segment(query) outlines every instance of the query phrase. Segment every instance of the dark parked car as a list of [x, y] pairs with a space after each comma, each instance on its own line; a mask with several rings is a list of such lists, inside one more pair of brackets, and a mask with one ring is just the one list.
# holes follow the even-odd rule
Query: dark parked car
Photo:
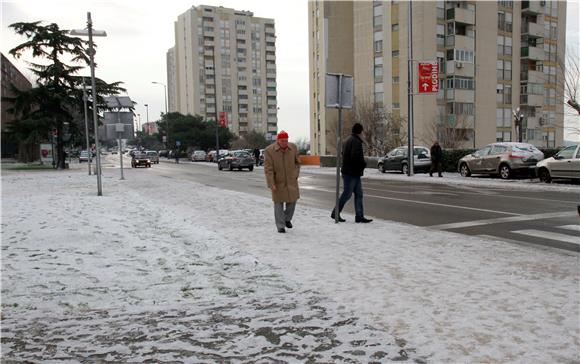
[[511, 177], [516, 173], [523, 173], [534, 174], [536, 165], [540, 161], [544, 159], [544, 154], [534, 146], [526, 143], [508, 142], [499, 142], [490, 144], [479, 150], [460, 159], [458, 165], [458, 170], [463, 177], [468, 177], [472, 174], [489, 174], [498, 175], [503, 179], [507, 179]]
[[146, 154], [135, 154], [131, 160], [131, 164], [132, 168], [136, 168], [140, 166], [144, 166], [148, 168], [151, 167], [151, 161]]
[[221, 154], [218, 164], [218, 169], [221, 170], [225, 168], [229, 169], [230, 171], [237, 167], [238, 171], [248, 167], [249, 171], [253, 171], [254, 165], [254, 159], [252, 155], [244, 151], [232, 151], [227, 154], [224, 158], [221, 158]]
[[[394, 171], [400, 171], [404, 174], [408, 174], [408, 146], [403, 146], [394, 149], [378, 160], [378, 170], [384, 173], [389, 170]], [[421, 146], [414, 146], [414, 172], [428, 172], [431, 165], [430, 156], [430, 152], [428, 148]]]

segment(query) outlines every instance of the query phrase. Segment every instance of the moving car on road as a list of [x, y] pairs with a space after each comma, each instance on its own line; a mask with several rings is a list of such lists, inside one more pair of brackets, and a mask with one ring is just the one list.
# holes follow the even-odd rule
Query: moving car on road
[[498, 143], [493, 143], [482, 148], [471, 154], [465, 156], [458, 161], [458, 170], [463, 177], [468, 177], [472, 174], [487, 174], [498, 175], [503, 179], [508, 179], [517, 173], [522, 173], [533, 174], [536, 164], [540, 161], [544, 159], [544, 154], [534, 146], [526, 143], [508, 142], [502, 142]]
[[151, 163], [158, 164], [159, 164], [159, 155], [156, 151], [148, 150], [149, 151], [145, 151], [145, 155], [150, 159]]
[[580, 145], [576, 145], [567, 147], [561, 150], [554, 156], [543, 160], [537, 163], [536, 168], [536, 173], [542, 182], [550, 183], [554, 178], [575, 179], [580, 180]]
[[136, 168], [140, 166], [144, 166], [148, 168], [152, 167], [151, 166], [151, 161], [146, 154], [142, 153], [140, 153], [134, 155], [131, 161], [131, 164], [132, 168]]
[[85, 162], [89, 162], [90, 159], [92, 162], [92, 156], [89, 157], [89, 153], [87, 150], [83, 150], [80, 152], [79, 159], [79, 163]]
[[218, 169], [221, 170], [225, 168], [229, 169], [230, 171], [236, 168], [241, 171], [243, 168], [247, 168], [251, 171], [253, 171], [254, 165], [254, 160], [253, 156], [245, 151], [239, 150], [230, 152], [222, 159], [220, 154], [220, 159], [218, 163]]
[[[387, 171], [400, 171], [404, 174], [408, 174], [408, 146], [402, 146], [392, 150], [378, 160], [378, 168], [383, 174]], [[429, 148], [422, 146], [414, 146], [414, 172], [423, 172], [425, 173], [429, 171], [431, 165]]]

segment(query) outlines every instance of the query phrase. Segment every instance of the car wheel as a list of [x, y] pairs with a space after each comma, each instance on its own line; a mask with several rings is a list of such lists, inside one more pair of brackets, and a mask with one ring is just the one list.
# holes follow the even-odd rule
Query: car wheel
[[506, 164], [502, 164], [499, 169], [500, 178], [505, 180], [510, 178], [511, 176], [511, 171], [510, 167]]
[[551, 177], [549, 172], [548, 169], [544, 168], [541, 168], [538, 172], [538, 174], [540, 181], [547, 183], [550, 183], [551, 181]]
[[402, 164], [401, 170], [404, 175], [407, 175], [408, 173], [408, 165], [406, 164]]
[[218, 163], [218, 170], [220, 170], [220, 172], [223, 168], [221, 164], [222, 163]]
[[233, 167], [231, 163], [229, 165], [229, 170], [232, 171], [233, 171]]
[[248, 171], [253, 171], [254, 167], [252, 166], [251, 165], [248, 169], [250, 170]]
[[460, 173], [462, 177], [467, 177], [471, 176], [471, 172], [470, 172], [469, 168], [466, 163], [462, 163], [460, 166]]
[[378, 163], [377, 167], [379, 171], [382, 171], [380, 172], [385, 173], [383, 169], [383, 163]]

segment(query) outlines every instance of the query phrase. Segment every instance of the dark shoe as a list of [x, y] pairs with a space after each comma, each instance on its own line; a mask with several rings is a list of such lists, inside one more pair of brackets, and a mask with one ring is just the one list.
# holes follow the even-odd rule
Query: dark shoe
[[[339, 214], [338, 221], [341, 222], [346, 222], [346, 220], [341, 217], [340, 216]], [[334, 210], [331, 214], [331, 217], [334, 221], [335, 219], [335, 215]]]
[[292, 228], [293, 226], [291, 222], [290, 221], [286, 221], [285, 224], [286, 228]]
[[278, 228], [278, 232], [281, 233], [286, 233], [286, 232], [285, 228]]
[[443, 177], [440, 173], [439, 177]]
[[373, 221], [372, 219], [368, 219], [364, 217], [360, 217], [362, 218], [356, 218], [355, 221], [357, 223], [369, 223]]
[[430, 172], [429, 176], [430, 174], [430, 177], [434, 177], [433, 176]]

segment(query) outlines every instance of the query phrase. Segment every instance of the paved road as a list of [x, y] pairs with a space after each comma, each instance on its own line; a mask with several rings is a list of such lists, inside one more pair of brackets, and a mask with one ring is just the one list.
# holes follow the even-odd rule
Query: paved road
[[[455, 186], [438, 185], [411, 181], [396, 181], [365, 179], [363, 186], [365, 194], [365, 214], [372, 217], [469, 235], [490, 236], [501, 240], [552, 247], [580, 252], [580, 222], [576, 210], [580, 200], [580, 194], [572, 192], [521, 191], [493, 187]], [[219, 171], [215, 165], [210, 168], [207, 164], [183, 163], [178, 164], [163, 159], [160, 164], [153, 167], [152, 172], [172, 178], [189, 179], [207, 185], [269, 197], [270, 193], [266, 190], [262, 167], [251, 172], [245, 170], [241, 172]], [[326, 209], [330, 212], [334, 205], [335, 191], [335, 177], [304, 172], [300, 178], [301, 194], [300, 203]], [[353, 203], [349, 202], [346, 211], [354, 214]]]

